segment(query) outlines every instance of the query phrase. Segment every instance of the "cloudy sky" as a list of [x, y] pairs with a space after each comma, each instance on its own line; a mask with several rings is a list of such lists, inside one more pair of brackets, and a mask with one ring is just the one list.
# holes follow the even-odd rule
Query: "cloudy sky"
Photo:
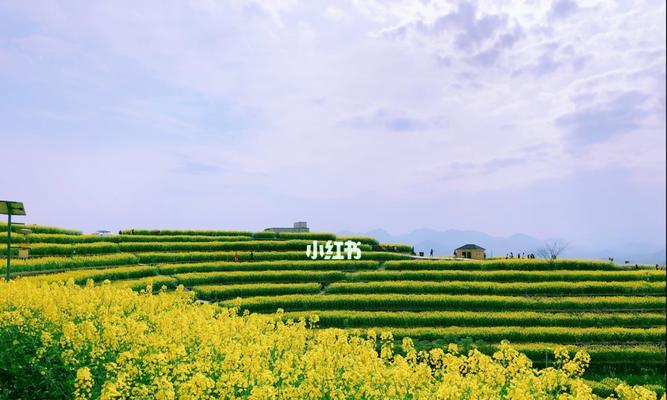
[[520, 233], [602, 245], [640, 241], [665, 245], [665, 1], [369, 1], [159, 1], [96, 2], [0, 1], [0, 147], [6, 166], [0, 177], [0, 197], [25, 201], [29, 222], [93, 229], [130, 227], [261, 228], [306, 220], [317, 230], [367, 230], [381, 227], [397, 234], [419, 228], [480, 230], [497, 235]]

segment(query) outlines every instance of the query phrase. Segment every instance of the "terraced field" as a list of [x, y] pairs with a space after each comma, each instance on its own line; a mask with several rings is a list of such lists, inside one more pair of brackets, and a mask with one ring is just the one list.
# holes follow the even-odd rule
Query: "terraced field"
[[[106, 281], [139, 290], [173, 289], [182, 284], [199, 299], [254, 312], [269, 313], [284, 310], [283, 318], [310, 318], [317, 314], [319, 328], [338, 327], [365, 335], [368, 330], [391, 331], [395, 338], [412, 337], [420, 350], [438, 347], [454, 342], [465, 348], [474, 346], [491, 353], [501, 339], [507, 339], [532, 358], [537, 365], [551, 364], [556, 344], [587, 349], [592, 358], [590, 377], [597, 380], [616, 375], [633, 383], [664, 382], [665, 362], [665, 270], [625, 270], [603, 261], [559, 260], [552, 264], [539, 260], [509, 260], [465, 261], [412, 259], [410, 246], [383, 245], [371, 238], [350, 238], [360, 242], [363, 253], [361, 260], [309, 260], [305, 254], [306, 246], [314, 240], [348, 240], [328, 233], [303, 233], [277, 234], [269, 232], [223, 231], [173, 231], [127, 230], [118, 235], [105, 236], [83, 235], [76, 231], [30, 226], [31, 258], [12, 260], [13, 276], [49, 281], [100, 282]], [[609, 389], [603, 381], [594, 386], [600, 394]]]

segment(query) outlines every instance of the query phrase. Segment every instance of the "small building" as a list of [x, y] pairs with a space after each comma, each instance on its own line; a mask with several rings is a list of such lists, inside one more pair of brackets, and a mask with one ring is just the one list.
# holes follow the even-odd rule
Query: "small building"
[[310, 231], [308, 227], [307, 226], [307, 222], [303, 221], [299, 221], [301, 222], [295, 222], [291, 228], [289, 227], [277, 227], [267, 228], [263, 231], [280, 232], [308, 232]]
[[486, 258], [485, 250], [483, 247], [473, 244], [467, 244], [460, 247], [455, 250], [454, 253], [455, 256], [461, 258], [465, 258], [482, 260]]

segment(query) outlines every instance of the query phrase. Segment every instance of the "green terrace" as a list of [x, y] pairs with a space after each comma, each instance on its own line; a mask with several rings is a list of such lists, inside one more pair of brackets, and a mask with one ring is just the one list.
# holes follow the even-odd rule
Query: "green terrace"
[[[28, 236], [15, 235], [12, 243], [30, 246], [30, 257], [12, 260], [13, 277], [53, 283], [70, 281], [76, 284], [112, 284], [138, 291], [184, 290], [199, 301], [217, 302], [222, 306], [262, 313], [274, 313], [279, 310], [278, 318], [309, 320], [318, 328], [342, 328], [363, 336], [370, 330], [392, 332], [394, 338], [411, 337], [418, 348], [425, 350], [454, 343], [492, 353], [501, 339], [508, 339], [540, 366], [553, 362], [553, 349], [558, 345], [567, 345], [569, 349], [584, 348], [592, 355], [591, 374], [621, 374], [630, 381], [642, 375], [664, 373], [666, 279], [665, 270], [627, 270], [607, 262], [591, 260], [570, 260], [510, 259], [474, 261], [413, 258], [411, 245], [381, 244], [369, 237], [339, 237], [330, 233], [169, 230], [126, 229], [115, 235], [84, 235], [77, 231], [32, 225]], [[329, 260], [307, 258], [306, 248], [314, 239], [321, 244], [327, 240], [360, 242], [361, 259]]]

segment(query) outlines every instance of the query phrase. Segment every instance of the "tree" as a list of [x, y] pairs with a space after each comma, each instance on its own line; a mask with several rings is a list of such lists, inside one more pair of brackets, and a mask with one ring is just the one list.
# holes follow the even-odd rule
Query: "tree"
[[545, 259], [549, 264], [553, 264], [556, 259], [569, 247], [568, 243], [557, 240], [545, 243], [544, 246], [536, 250], [536, 255], [541, 258]]

